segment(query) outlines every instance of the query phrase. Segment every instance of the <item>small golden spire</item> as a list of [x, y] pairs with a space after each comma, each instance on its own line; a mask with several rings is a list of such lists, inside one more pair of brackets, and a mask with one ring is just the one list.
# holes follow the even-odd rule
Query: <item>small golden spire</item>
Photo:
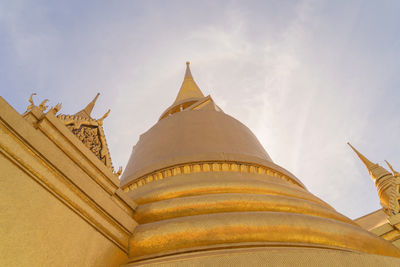
[[101, 93], [97, 93], [97, 94], [93, 100], [82, 110], [75, 114], [75, 116], [79, 116], [85, 118], [91, 118], [91, 116], [90, 116], [96, 102], [100, 94]]
[[357, 150], [349, 143], [348, 144], [354, 151], [365, 165], [367, 168], [372, 179], [375, 180], [376, 180], [388, 175], [391, 176], [391, 174], [384, 168], [377, 164], [375, 164], [370, 161]]
[[393, 175], [384, 168], [378, 165], [371, 162], [364, 156], [359, 152], [349, 143], [349, 145], [363, 162], [367, 168], [370, 175], [374, 182], [378, 192], [378, 195], [380, 199], [380, 203], [383, 208], [384, 212], [389, 215], [393, 215], [394, 210], [394, 206], [392, 197], [393, 187]]
[[392, 172], [393, 174], [393, 176], [400, 176], [400, 173], [399, 173], [393, 169], [393, 168], [389, 162], [385, 160], [386, 163]]
[[186, 69], [184, 79], [175, 101], [174, 104], [181, 101], [185, 99], [194, 98], [203, 98], [204, 96], [200, 89], [195, 82], [192, 75], [190, 68], [190, 63], [188, 60], [186, 63]]
[[377, 164], [375, 164], [370, 161], [356, 149], [348, 142], [349, 143], [347, 143], [358, 156], [365, 165], [367, 168], [369, 170], [376, 165]]

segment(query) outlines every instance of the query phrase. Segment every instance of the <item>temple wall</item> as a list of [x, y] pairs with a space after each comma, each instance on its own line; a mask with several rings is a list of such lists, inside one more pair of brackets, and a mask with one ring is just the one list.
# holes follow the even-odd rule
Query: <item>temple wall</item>
[[42, 186], [15, 164], [0, 154], [0, 167], [2, 171], [0, 181], [0, 208], [1, 212], [0, 233], [2, 246], [0, 254], [0, 266], [117, 266], [126, 260], [127, 256], [120, 248], [100, 233], [86, 221]]
[[129, 238], [138, 224], [132, 219], [136, 204], [126, 196], [119, 187], [118, 177], [107, 167], [77, 138], [56, 118], [54, 110], [44, 113], [36, 107], [21, 116], [0, 97], [0, 237], [0, 266], [118, 266], [127, 261]]

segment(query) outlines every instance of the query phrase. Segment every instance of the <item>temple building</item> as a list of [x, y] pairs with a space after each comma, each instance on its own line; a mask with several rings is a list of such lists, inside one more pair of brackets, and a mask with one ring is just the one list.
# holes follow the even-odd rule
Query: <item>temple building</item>
[[0, 266], [7, 266], [285, 266], [400, 266], [400, 174], [389, 165], [391, 172], [370, 161], [353, 147], [356, 154], [365, 165], [376, 186], [383, 208], [353, 221], [311, 193], [297, 177], [274, 162], [251, 131], [243, 124], [225, 113], [210, 96], [205, 96], [194, 80], [187, 61], [183, 83], [174, 102], [161, 114], [157, 123], [142, 135], [132, 149], [130, 158], [125, 168], [114, 169], [106, 140], [103, 123], [110, 111], [100, 118], [93, 118], [91, 114], [99, 94], [82, 110], [72, 115], [60, 114], [61, 103], [49, 108], [45, 99], [38, 106], [34, 102], [34, 93], [29, 100], [30, 104], [21, 115], [0, 96], [0, 107], [1, 233]]

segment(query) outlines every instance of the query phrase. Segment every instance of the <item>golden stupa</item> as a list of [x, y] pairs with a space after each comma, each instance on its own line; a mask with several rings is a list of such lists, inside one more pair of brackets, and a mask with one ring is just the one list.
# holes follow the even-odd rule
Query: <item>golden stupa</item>
[[293, 174], [274, 163], [252, 132], [244, 125], [221, 110], [210, 96], [204, 96], [194, 80], [188, 62], [183, 83], [173, 104], [165, 110], [156, 124], [141, 136], [133, 149], [128, 163], [120, 179], [121, 170], [114, 172], [102, 125], [107, 113], [101, 119], [94, 119], [90, 115], [98, 96], [84, 109], [74, 115], [56, 115], [62, 105], [53, 106], [47, 113], [44, 103], [36, 107], [31, 97], [27, 111], [21, 116], [1, 98], [1, 116], [2, 188], [1, 201], [6, 209], [2, 216], [1, 224], [3, 237], [0, 264], [6, 266], [264, 266], [400, 266], [400, 236], [397, 228], [400, 222], [397, 196], [392, 196], [400, 184], [398, 172], [390, 173], [378, 165], [370, 162], [355, 150], [366, 165], [377, 186], [383, 209], [355, 220], [343, 216], [326, 203], [309, 192]]

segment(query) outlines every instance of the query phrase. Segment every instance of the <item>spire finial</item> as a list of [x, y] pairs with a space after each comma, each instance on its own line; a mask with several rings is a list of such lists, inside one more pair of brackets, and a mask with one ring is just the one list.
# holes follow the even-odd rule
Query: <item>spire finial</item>
[[184, 78], [185, 80], [188, 79], [193, 79], [190, 68], [190, 63], [188, 60], [186, 63], [186, 69]]
[[84, 109], [74, 115], [86, 118], [91, 118], [91, 116], [90, 116], [96, 102], [100, 94], [101, 93], [97, 93], [97, 95], [95, 97]]
[[370, 161], [356, 149], [348, 142], [347, 143], [358, 156], [365, 165], [369, 171], [374, 165], [375, 167], [375, 164]]
[[393, 185], [392, 181], [393, 175], [384, 168], [378, 165], [371, 162], [364, 156], [359, 152], [349, 143], [348, 144], [354, 151], [363, 162], [367, 168], [370, 175], [374, 182], [377, 189], [380, 200], [381, 205], [383, 208], [384, 212], [391, 216], [394, 211], [393, 207], [394, 207], [392, 199], [393, 190]]
[[387, 170], [377, 164], [375, 164], [370, 161], [363, 155], [357, 150], [349, 143], [348, 144], [358, 156], [367, 168], [370, 175], [373, 180], [376, 180], [382, 177], [387, 175], [391, 175]]
[[204, 96], [203, 94], [195, 82], [191, 73], [190, 67], [190, 63], [188, 60], [186, 63], [186, 69], [184, 79], [182, 85], [175, 101], [175, 103], [179, 102], [185, 99], [194, 98], [203, 98]]
[[392, 172], [393, 176], [399, 176], [400, 174], [400, 173], [399, 173], [393, 169], [392, 165], [387, 161], [385, 160], [386, 163]]

